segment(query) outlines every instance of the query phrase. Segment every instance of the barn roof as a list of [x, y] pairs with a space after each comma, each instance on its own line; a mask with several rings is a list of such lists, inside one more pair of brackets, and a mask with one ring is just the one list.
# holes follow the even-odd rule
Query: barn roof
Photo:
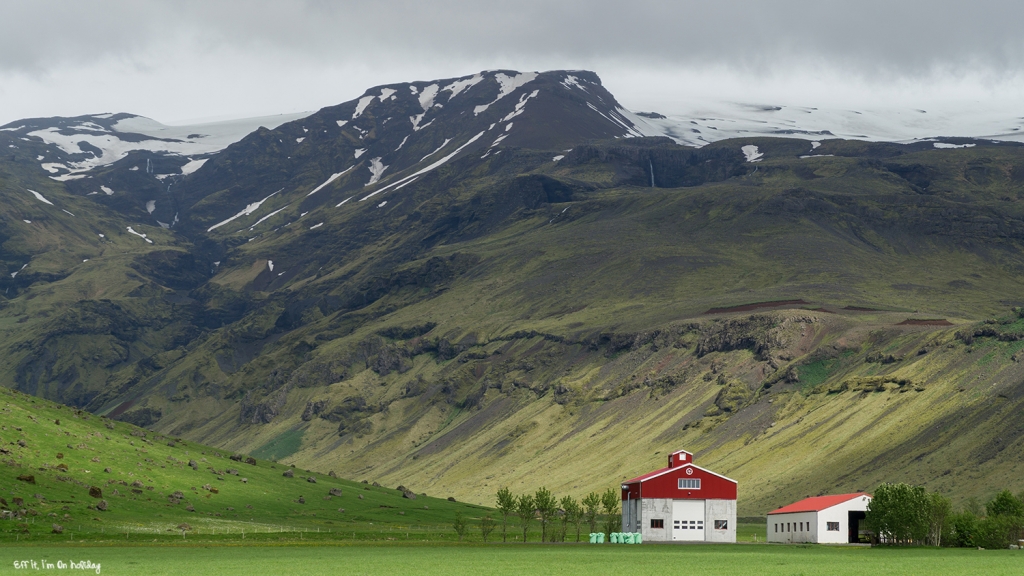
[[688, 467], [691, 467], [704, 472], [724, 479], [735, 484], [736, 481], [723, 475], [706, 469], [691, 463], [687, 463], [679, 466], [662, 468], [635, 478], [623, 481], [622, 484], [629, 484], [640, 483], [673, 471], [682, 470]]
[[839, 504], [864, 496], [870, 497], [872, 495], [862, 492], [857, 493], [812, 497], [801, 500], [768, 513], [769, 515], [780, 514], [804, 512], [818, 512]]

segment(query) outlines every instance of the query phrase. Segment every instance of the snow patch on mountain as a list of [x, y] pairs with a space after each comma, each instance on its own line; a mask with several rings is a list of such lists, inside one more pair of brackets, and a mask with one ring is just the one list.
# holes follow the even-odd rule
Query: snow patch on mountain
[[389, 88], [382, 88], [380, 95], [378, 97], [380, 102], [382, 102], [397, 92], [396, 90]]
[[54, 204], [47, 199], [40, 193], [30, 189], [27, 189], [36, 199], [44, 203], [52, 206]]
[[354, 165], [340, 172], [333, 174], [324, 182], [322, 183], [313, 190], [306, 195], [306, 197], [311, 196], [325, 187], [340, 177], [354, 168]]
[[288, 206], [287, 204], [286, 206], [272, 212], [261, 218], [251, 226], [249, 228], [250, 232], [258, 225], [272, 217], [286, 209]]
[[193, 173], [203, 166], [209, 159], [203, 159], [195, 160], [191, 160], [187, 163], [181, 167], [181, 175], [188, 175]]
[[456, 156], [465, 148], [479, 139], [487, 131], [481, 131], [471, 138], [453, 152], [411, 175], [407, 176], [373, 192], [359, 200], [364, 201], [376, 195], [394, 187], [400, 188], [414, 180], [421, 175], [431, 171], [444, 164]]
[[443, 149], [452, 139], [448, 138], [436, 149], [428, 154], [421, 158], [420, 162], [421, 162], [432, 156]]
[[263, 203], [283, 190], [283, 188], [260, 200], [260, 201], [249, 204], [235, 215], [208, 228], [207, 232], [209, 232], [241, 217], [249, 215], [258, 210]]
[[155, 211], [156, 205], [156, 204], [155, 200], [151, 200], [146, 202], [146, 209], [149, 214], [151, 214]]
[[148, 238], [146, 234], [140, 233], [136, 231], [130, 226], [128, 226], [127, 229], [128, 232], [141, 238], [145, 240], [148, 244], [153, 244], [152, 240]]
[[486, 110], [491, 106], [520, 87], [534, 80], [539, 75], [534, 72], [528, 72], [524, 73], [517, 73], [511, 76], [501, 73], [495, 74], [493, 78], [499, 85], [499, 93], [493, 102], [483, 105], [479, 105], [474, 108], [474, 115], [478, 115]]
[[380, 179], [383, 173], [388, 167], [381, 162], [382, 157], [377, 157], [372, 159], [371, 158], [369, 169], [371, 173], [371, 178], [364, 186], [369, 186], [377, 183]]
[[362, 114], [372, 101], [374, 98], [374, 96], [370, 95], [369, 96], [365, 96], [359, 99], [356, 106], [352, 119], [353, 120], [357, 119]]
[[513, 111], [501, 119], [501, 122], [506, 122], [519, 115], [524, 112], [526, 103], [532, 98], [536, 97], [539, 93], [539, 90], [535, 90], [531, 93], [522, 95], [516, 105]]
[[744, 155], [747, 162], [756, 162], [761, 160], [764, 154], [760, 152], [758, 146], [754, 145], [745, 145], [741, 147], [741, 150]]
[[455, 98], [461, 92], [477, 84], [483, 80], [483, 76], [480, 74], [476, 74], [468, 78], [456, 80], [442, 88], [443, 91], [450, 91], [449, 101]]

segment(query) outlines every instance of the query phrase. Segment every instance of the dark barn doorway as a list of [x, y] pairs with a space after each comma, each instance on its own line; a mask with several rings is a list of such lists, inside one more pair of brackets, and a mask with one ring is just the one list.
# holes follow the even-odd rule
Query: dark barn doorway
[[848, 511], [848, 524], [849, 530], [848, 539], [848, 543], [860, 543], [860, 521], [866, 519], [866, 512], [862, 511]]

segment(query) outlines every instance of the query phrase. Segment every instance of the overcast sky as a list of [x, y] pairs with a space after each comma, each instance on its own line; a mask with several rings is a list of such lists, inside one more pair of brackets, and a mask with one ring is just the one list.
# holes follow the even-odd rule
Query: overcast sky
[[366, 88], [384, 83], [452, 77], [498, 67], [523, 70], [593, 69], [626, 108], [667, 111], [701, 99], [812, 106], [926, 106], [941, 100], [959, 100], [978, 105], [1024, 102], [1024, 1], [944, 0], [616, 1], [553, 0], [469, 1], [338, 1], [89, 1], [2, 0], [0, 8], [0, 125], [24, 117], [128, 111], [169, 123], [314, 110], [358, 97]]

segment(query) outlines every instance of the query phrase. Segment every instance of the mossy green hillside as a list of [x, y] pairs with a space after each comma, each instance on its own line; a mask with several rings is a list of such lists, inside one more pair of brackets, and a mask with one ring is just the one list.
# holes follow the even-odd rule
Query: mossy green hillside
[[[235, 461], [232, 453], [162, 435], [5, 389], [0, 390], [0, 447], [3, 464], [0, 468], [0, 504], [14, 516], [0, 520], [0, 540], [39, 542], [58, 541], [74, 534], [75, 539], [97, 540], [182, 537], [182, 524], [187, 524], [186, 535], [239, 539], [244, 531], [250, 539], [339, 538], [377, 539], [394, 538], [400, 530], [405, 537], [442, 539], [451, 534], [450, 521], [457, 511], [474, 520], [491, 510], [423, 495], [410, 499], [397, 490], [335, 478], [325, 472], [294, 469], [267, 460]], [[54, 524], [63, 526], [63, 534], [53, 534]]]

